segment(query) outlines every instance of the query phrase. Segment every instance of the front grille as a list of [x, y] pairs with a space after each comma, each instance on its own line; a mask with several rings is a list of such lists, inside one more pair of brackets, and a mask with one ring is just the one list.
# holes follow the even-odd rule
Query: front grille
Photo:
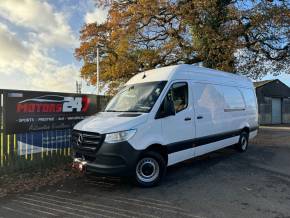
[[104, 136], [98, 133], [87, 132], [81, 131], [73, 130], [72, 135], [72, 141], [73, 147], [79, 150], [82, 150], [86, 152], [91, 152], [96, 153], [100, 147], [104, 140]]

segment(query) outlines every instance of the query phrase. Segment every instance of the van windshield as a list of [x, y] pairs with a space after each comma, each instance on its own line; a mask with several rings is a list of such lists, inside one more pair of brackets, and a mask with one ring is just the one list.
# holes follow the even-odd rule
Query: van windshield
[[150, 82], [130, 85], [126, 86], [110, 101], [105, 110], [107, 112], [134, 112], [149, 113], [152, 108], [160, 95], [167, 81], [159, 81], [157, 82]]

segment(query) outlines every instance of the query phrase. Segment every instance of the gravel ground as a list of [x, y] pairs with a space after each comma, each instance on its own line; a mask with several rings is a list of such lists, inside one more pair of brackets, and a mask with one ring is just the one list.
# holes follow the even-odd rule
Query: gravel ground
[[56, 184], [44, 187], [36, 191], [27, 191], [22, 193], [6, 195], [0, 198], [0, 217], [66, 217], [191, 217], [290, 217], [290, 127], [261, 127], [259, 134], [250, 144], [247, 153], [238, 153], [233, 148], [228, 148], [170, 167], [162, 184], [154, 188], [144, 189], [136, 187], [124, 179], [93, 177], [89, 178], [79, 177], [72, 177]]

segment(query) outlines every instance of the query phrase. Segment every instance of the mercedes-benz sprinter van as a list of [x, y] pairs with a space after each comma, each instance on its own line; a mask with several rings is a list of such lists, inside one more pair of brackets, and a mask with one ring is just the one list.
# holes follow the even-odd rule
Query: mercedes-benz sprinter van
[[152, 186], [158, 184], [165, 173], [167, 167], [182, 161], [202, 155], [225, 147], [234, 145], [239, 151], [243, 152], [247, 150], [249, 139], [256, 137], [258, 126], [257, 102], [253, 83], [245, 77], [206, 68], [189, 65], [176, 65], [152, 70], [137, 74], [127, 82], [123, 88], [113, 97], [104, 111], [80, 122], [74, 128], [72, 136], [74, 151], [74, 165], [88, 172], [95, 172], [102, 175], [132, 176], [140, 186]]

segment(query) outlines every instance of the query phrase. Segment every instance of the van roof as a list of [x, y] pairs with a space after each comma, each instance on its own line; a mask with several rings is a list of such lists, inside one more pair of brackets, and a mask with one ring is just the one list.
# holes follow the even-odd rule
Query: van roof
[[132, 84], [159, 81], [184, 80], [191, 80], [210, 83], [217, 84], [225, 84], [234, 86], [249, 87], [253, 88], [253, 84], [251, 80], [244, 76], [236, 75], [238, 74], [229, 73], [217, 70], [186, 64], [182, 64], [180, 65], [176, 65], [165, 67], [155, 69], [139, 73], [133, 77], [126, 83], [127, 85]]

